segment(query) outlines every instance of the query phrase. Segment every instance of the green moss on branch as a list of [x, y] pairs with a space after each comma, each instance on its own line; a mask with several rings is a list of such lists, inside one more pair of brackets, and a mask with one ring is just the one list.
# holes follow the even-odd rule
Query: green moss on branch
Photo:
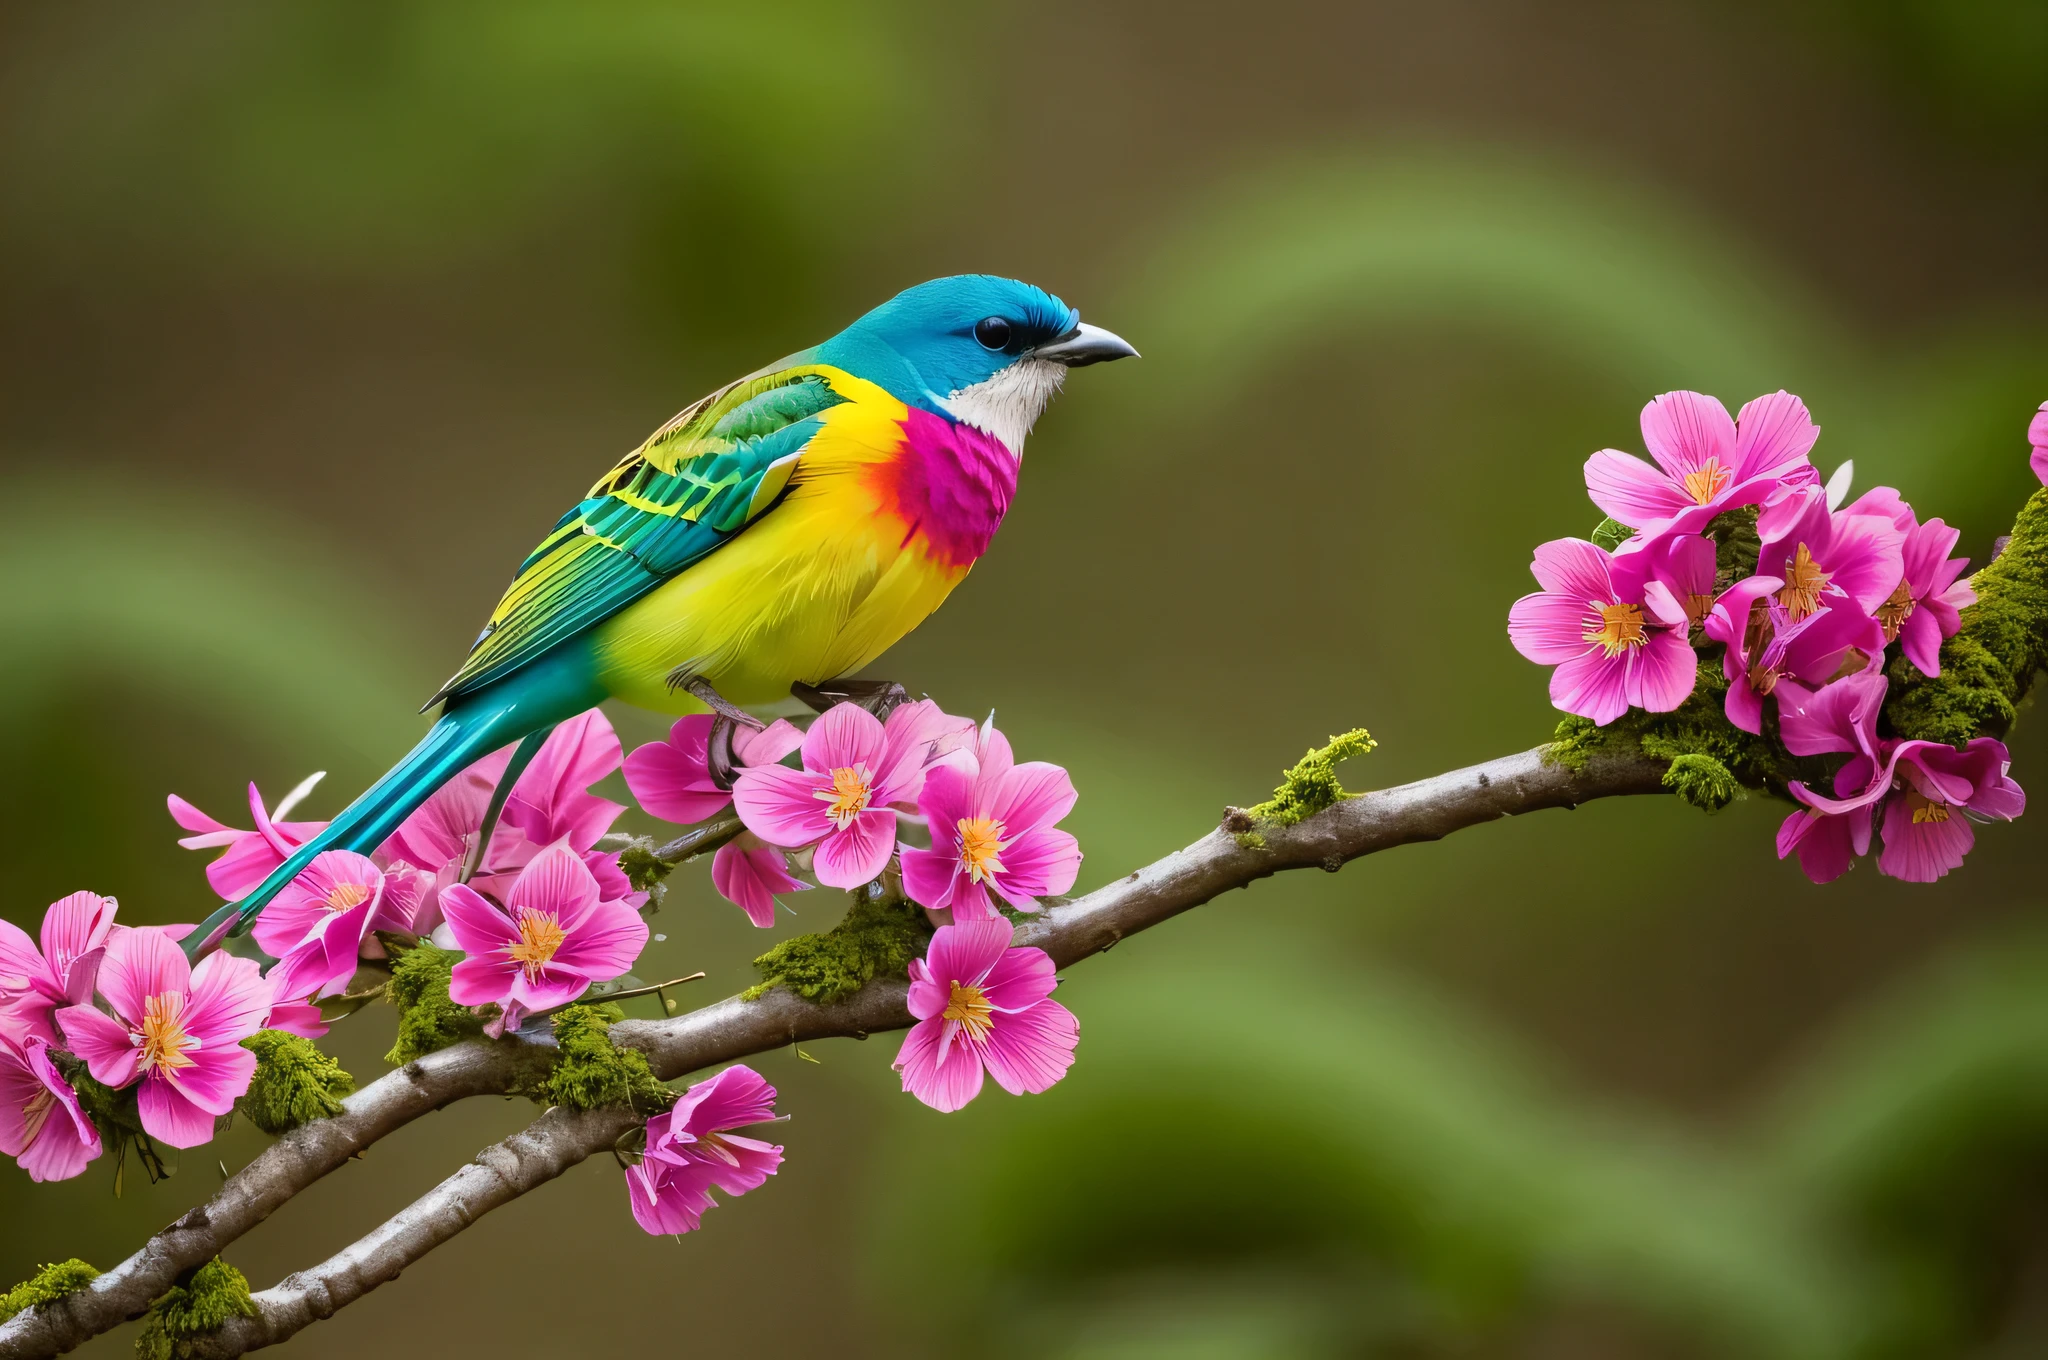
[[394, 958], [387, 996], [401, 1009], [396, 1043], [385, 1060], [399, 1066], [482, 1033], [485, 1020], [484, 1012], [454, 1003], [449, 996], [449, 982], [453, 966], [460, 956], [424, 941]]
[[101, 1273], [97, 1269], [80, 1259], [73, 1258], [63, 1261], [44, 1265], [29, 1279], [0, 1294], [0, 1324], [22, 1312], [43, 1307], [85, 1287]]
[[258, 1313], [245, 1276], [217, 1257], [198, 1268], [187, 1285], [173, 1287], [152, 1304], [135, 1344], [138, 1360], [175, 1360], [190, 1353], [192, 1339], [216, 1331], [233, 1317], [254, 1318]]
[[1960, 631], [1940, 649], [1941, 676], [1926, 678], [1901, 657], [1890, 665], [1891, 693], [1884, 712], [1895, 735], [1961, 745], [1980, 734], [2002, 738], [2011, 728], [2019, 704], [2048, 660], [2048, 487], [2036, 491], [2019, 514], [2004, 552], [1969, 579], [1979, 601], [1962, 611]]
[[1347, 759], [1367, 754], [1377, 745], [1365, 729], [1359, 728], [1331, 737], [1324, 747], [1311, 749], [1287, 773], [1270, 798], [1244, 811], [1255, 823], [1281, 828], [1292, 826], [1353, 795], [1337, 779], [1336, 767]]
[[243, 1041], [243, 1045], [257, 1056], [258, 1065], [248, 1091], [237, 1101], [236, 1108], [262, 1131], [275, 1137], [308, 1122], [332, 1117], [342, 1111], [341, 1101], [355, 1089], [353, 1077], [334, 1060], [305, 1038], [274, 1030], [263, 1030]]
[[560, 1051], [549, 1073], [529, 1093], [537, 1102], [583, 1111], [605, 1108], [630, 1108], [644, 1114], [653, 1114], [673, 1102], [674, 1093], [654, 1075], [643, 1052], [615, 1046], [609, 1035], [610, 1026], [624, 1016], [618, 1005], [572, 1005], [553, 1016], [553, 1031]]
[[753, 1000], [779, 985], [808, 1001], [824, 1005], [850, 995], [875, 977], [906, 975], [909, 961], [922, 956], [932, 933], [922, 909], [899, 898], [858, 895], [839, 926], [825, 933], [795, 937], [776, 945], [753, 962], [763, 981], [742, 995]]

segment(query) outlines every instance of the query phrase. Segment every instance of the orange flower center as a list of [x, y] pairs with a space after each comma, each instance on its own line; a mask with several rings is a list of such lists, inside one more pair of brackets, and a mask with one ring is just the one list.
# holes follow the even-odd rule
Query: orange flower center
[[1785, 574], [1785, 582], [1777, 598], [1794, 623], [1819, 611], [1821, 597], [1830, 584], [1831, 574], [1818, 567], [1806, 544], [1800, 543]]
[[957, 1023], [975, 1040], [984, 1040], [993, 1028], [993, 1008], [980, 987], [952, 981], [948, 1005], [942, 1013], [942, 1019]]
[[1706, 463], [1682, 477], [1682, 485], [1698, 505], [1705, 505], [1727, 488], [1733, 478], [1732, 470], [1723, 467], [1717, 459], [1709, 459]]
[[865, 765], [850, 767], [836, 767], [831, 772], [831, 788], [814, 790], [814, 797], [828, 804], [827, 814], [836, 829], [844, 830], [862, 812], [867, 809], [871, 796], [871, 774]]
[[200, 1041], [187, 1033], [184, 1021], [185, 993], [173, 992], [146, 997], [140, 1032], [141, 1066], [146, 1071], [153, 1069], [173, 1070], [194, 1065], [196, 1061], [187, 1051], [202, 1047]]
[[1632, 604], [1614, 603], [1598, 606], [1599, 628], [1582, 634], [1584, 641], [1600, 644], [1611, 659], [1632, 647], [1641, 645], [1646, 641], [1644, 617], [1639, 606]]
[[1948, 803], [1929, 799], [1915, 789], [1909, 788], [1903, 793], [1913, 824], [1944, 823], [1950, 819], [1952, 808]]
[[1002, 837], [1004, 826], [1001, 821], [990, 818], [963, 818], [958, 820], [956, 841], [961, 869], [969, 875], [971, 882], [987, 882], [1004, 870], [998, 855], [1005, 847]]
[[541, 970], [554, 956], [565, 940], [567, 934], [554, 913], [521, 912], [518, 921], [520, 940], [507, 948], [510, 959], [524, 967], [529, 981], [537, 981]]
[[373, 891], [368, 887], [354, 882], [343, 882], [335, 885], [328, 894], [324, 903], [327, 909], [338, 912], [349, 910], [369, 900]]
[[1916, 606], [1909, 584], [1903, 579], [1892, 593], [1877, 609], [1876, 616], [1882, 625], [1887, 643], [1896, 640], [1904, 624], [1912, 615]]

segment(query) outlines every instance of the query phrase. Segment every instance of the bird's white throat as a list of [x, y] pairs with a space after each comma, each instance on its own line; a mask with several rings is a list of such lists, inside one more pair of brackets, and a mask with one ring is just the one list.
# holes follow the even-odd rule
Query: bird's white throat
[[1014, 362], [983, 382], [952, 392], [940, 402], [955, 419], [998, 438], [1014, 456], [1021, 458], [1027, 435], [1062, 385], [1067, 372], [1066, 365], [1054, 361], [1027, 357]]

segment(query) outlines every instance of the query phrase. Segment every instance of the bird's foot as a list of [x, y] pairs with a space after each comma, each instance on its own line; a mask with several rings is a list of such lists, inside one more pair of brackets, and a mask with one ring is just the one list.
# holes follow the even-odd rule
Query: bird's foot
[[838, 679], [815, 686], [800, 682], [791, 685], [791, 695], [821, 714], [840, 702], [852, 702], [866, 709], [879, 718], [886, 718], [890, 712], [910, 700], [909, 692], [900, 684], [894, 681]]
[[714, 712], [713, 723], [708, 737], [706, 757], [707, 771], [714, 785], [723, 791], [731, 791], [740, 767], [734, 748], [735, 733], [740, 726], [759, 731], [764, 725], [760, 720], [729, 702], [702, 676], [691, 676], [680, 685]]

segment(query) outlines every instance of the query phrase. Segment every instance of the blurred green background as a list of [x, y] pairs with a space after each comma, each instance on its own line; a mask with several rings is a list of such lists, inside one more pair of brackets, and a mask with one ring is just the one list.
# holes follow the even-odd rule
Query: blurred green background
[[[0, 501], [10, 510], [0, 607], [0, 910], [23, 924], [75, 887], [117, 894], [129, 921], [192, 920], [213, 903], [162, 807], [170, 790], [229, 815], [252, 776], [274, 797], [316, 767], [332, 773], [308, 810], [324, 816], [396, 757], [522, 553], [598, 472], [701, 391], [827, 334], [906, 284], [967, 269], [1031, 278], [1135, 341], [1145, 360], [1079, 374], [1032, 441], [1021, 495], [989, 561], [882, 669], [961, 712], [996, 710], [1024, 753], [1073, 768], [1089, 887], [1194, 838], [1325, 733], [1363, 723], [1383, 744], [1348, 780], [1378, 786], [1529, 746], [1550, 730], [1543, 678], [1503, 636], [1535, 542], [1592, 527], [1577, 469], [1595, 447], [1639, 448], [1637, 409], [1658, 390], [1801, 391], [1825, 430], [1816, 461], [1897, 485], [1981, 559], [2029, 486], [2021, 430], [2048, 388], [2048, 7], [2039, 0], [1576, 3], [695, 6], [639, 0], [151, 6], [87, 1], [0, 9]], [[783, 1174], [679, 1244], [637, 1232], [614, 1165], [596, 1161], [486, 1220], [395, 1283], [289, 1344], [292, 1354], [601, 1354], [660, 1344], [697, 1353], [1125, 1357], [2023, 1357], [2048, 1352], [2048, 852], [2029, 821], [1984, 832], [1967, 869], [1928, 889], [1859, 873], [1821, 890], [1771, 854], [1780, 807], [1752, 800], [1713, 818], [1650, 799], [1538, 816], [1232, 896], [1072, 971], [1061, 994], [1084, 1021], [1079, 1065], [1054, 1093], [937, 1116], [896, 1092], [893, 1036], [762, 1057], [789, 1113]], [[533, 1112], [489, 1100], [419, 1122], [302, 1197], [227, 1254], [260, 1287], [341, 1247]], [[109, 1167], [53, 1188], [0, 1169], [0, 1285], [68, 1254], [109, 1266], [259, 1149], [245, 1127], [162, 1183], [112, 1197]], [[646, 975], [708, 969], [701, 1001], [741, 986], [762, 940], [694, 868], [678, 876]], [[362, 1079], [378, 1073], [392, 1017], [374, 1008], [338, 1027], [332, 1046]], [[2023, 784], [2048, 773], [2048, 732], [2030, 714], [2013, 745]], [[799, 897], [790, 930], [830, 925], [839, 903]], [[629, 745], [661, 724], [616, 713]]]

